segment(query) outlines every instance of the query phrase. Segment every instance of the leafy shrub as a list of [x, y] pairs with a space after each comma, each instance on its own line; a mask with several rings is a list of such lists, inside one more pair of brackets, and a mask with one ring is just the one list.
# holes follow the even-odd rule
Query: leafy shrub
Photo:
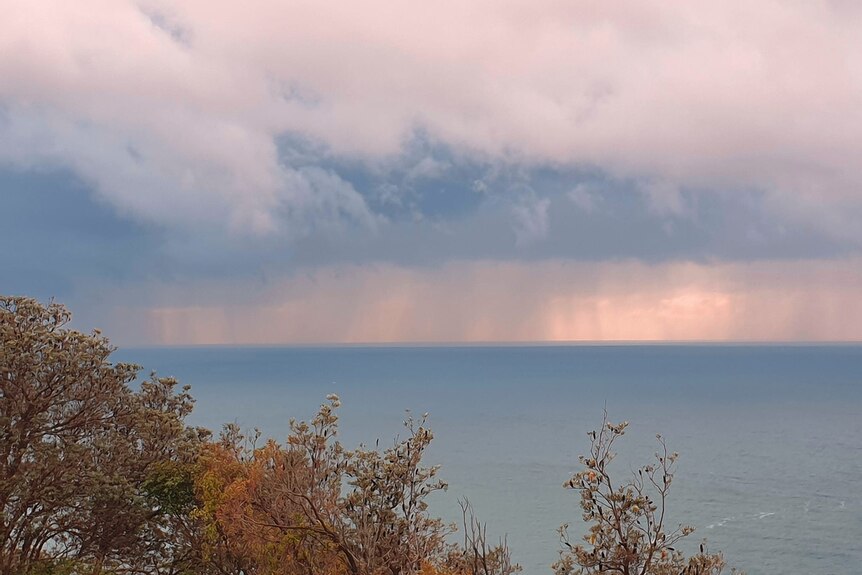
[[271, 440], [256, 448], [259, 435], [247, 440], [235, 426], [227, 426], [219, 443], [212, 445], [202, 460], [202, 472], [198, 478], [198, 492], [209, 541], [206, 555], [222, 572], [283, 574], [316, 573], [360, 575], [403, 575], [419, 573], [462, 575], [510, 575], [518, 568], [510, 563], [507, 546], [487, 546], [482, 528], [465, 506], [465, 525], [468, 529], [464, 547], [447, 543], [446, 538], [454, 528], [429, 514], [427, 496], [447, 486], [437, 478], [438, 466], [423, 466], [423, 457], [433, 437], [424, 419], [405, 421], [406, 436], [387, 448], [346, 450], [337, 439], [339, 399], [332, 394], [310, 422], [291, 421], [291, 432], [284, 446]]
[[694, 531], [693, 527], [683, 524], [670, 529], [666, 524], [667, 499], [673, 480], [678, 453], [668, 451], [664, 439], [657, 434], [659, 448], [655, 455], [655, 462], [638, 468], [629, 479], [620, 480], [611, 476], [610, 465], [615, 457], [614, 444], [625, 433], [628, 423], [611, 424], [605, 415], [601, 429], [588, 433], [591, 443], [589, 454], [578, 459], [583, 466], [564, 486], [579, 492], [584, 521], [590, 526], [582, 542], [571, 542], [566, 525], [559, 528], [563, 549], [559, 560], [553, 566], [556, 575], [584, 575], [617, 573], [623, 575], [718, 575], [726, 564], [720, 553], [710, 554], [702, 543], [698, 553], [688, 558], [674, 546]]

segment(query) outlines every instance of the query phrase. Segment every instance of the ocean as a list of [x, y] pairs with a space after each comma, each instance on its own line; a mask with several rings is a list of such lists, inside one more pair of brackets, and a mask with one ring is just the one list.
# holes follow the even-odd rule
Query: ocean
[[653, 456], [658, 432], [680, 457], [669, 502], [670, 524], [685, 523], [697, 528], [686, 547], [693, 550], [705, 537], [710, 551], [721, 550], [729, 563], [751, 574], [856, 575], [862, 572], [862, 345], [705, 345], [674, 345], [227, 347], [121, 349], [112, 356], [115, 361], [129, 361], [191, 385], [197, 404], [189, 422], [216, 430], [226, 421], [283, 440], [290, 418], [310, 419], [327, 394], [336, 393], [342, 398], [340, 438], [348, 446], [391, 442], [401, 431], [406, 409], [417, 415], [427, 413], [435, 437], [427, 462], [439, 465], [449, 490], [432, 498], [431, 511], [452, 522], [459, 518], [458, 497], [468, 497], [492, 538], [504, 536], [526, 575], [549, 574], [560, 548], [557, 527], [567, 522], [573, 534], [583, 529], [578, 494], [562, 487], [578, 466], [577, 457], [588, 449], [587, 433], [601, 424], [604, 409], [611, 420], [631, 422], [613, 466], [621, 477]]

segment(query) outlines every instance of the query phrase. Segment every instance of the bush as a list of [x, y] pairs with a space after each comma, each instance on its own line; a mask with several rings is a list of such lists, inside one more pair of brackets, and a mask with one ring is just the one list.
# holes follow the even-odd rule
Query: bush
[[591, 445], [588, 455], [578, 458], [584, 468], [573, 476], [564, 486], [579, 492], [584, 521], [589, 525], [589, 531], [583, 538], [583, 543], [570, 541], [566, 524], [559, 529], [563, 548], [559, 561], [552, 566], [556, 575], [580, 575], [614, 573], [625, 575], [718, 575], [726, 565], [721, 554], [710, 554], [702, 543], [698, 553], [688, 558], [674, 546], [694, 531], [693, 527], [681, 524], [669, 531], [666, 525], [667, 499], [673, 479], [678, 453], [669, 452], [662, 437], [657, 435], [659, 450], [655, 454], [655, 462], [638, 468], [630, 479], [619, 481], [610, 475], [610, 464], [615, 456], [613, 445], [624, 434], [628, 423], [611, 424], [605, 415], [601, 429], [589, 433]]
[[[292, 421], [286, 444], [245, 437], [235, 425], [226, 426], [218, 441], [211, 441], [209, 432], [184, 425], [194, 403], [188, 389], [169, 378], [152, 377], [132, 391], [139, 367], [108, 361], [114, 349], [100, 333], [85, 334], [66, 328], [71, 314], [58, 303], [44, 306], [29, 298], [0, 297], [0, 573], [7, 575], [97, 575], [103, 572], [130, 574], [201, 575], [513, 575], [521, 569], [513, 563], [505, 539], [493, 546], [466, 500], [462, 502], [463, 541], [451, 543], [455, 528], [429, 513], [427, 496], [447, 486], [438, 477], [438, 467], [425, 465], [423, 459], [433, 437], [424, 417], [405, 421], [405, 436], [385, 449], [347, 449], [337, 440], [339, 398], [330, 395], [310, 422]], [[666, 530], [665, 511], [677, 454], [668, 452], [661, 437], [655, 463], [641, 467], [628, 481], [618, 482], [609, 475], [615, 441], [624, 434], [627, 425], [605, 422], [591, 435], [590, 455], [579, 458], [584, 467], [566, 485], [580, 493], [583, 518], [590, 528], [582, 543], [571, 543], [565, 526], [560, 530], [564, 548], [554, 568], [556, 575], [616, 573], [624, 575], [718, 575], [724, 566], [723, 558], [704, 549], [687, 559], [674, 545], [693, 531], [688, 525]]]
[[447, 486], [437, 478], [438, 467], [423, 466], [423, 456], [434, 437], [423, 419], [405, 421], [406, 437], [384, 450], [361, 448], [348, 452], [337, 439], [339, 399], [333, 394], [309, 423], [291, 421], [291, 432], [284, 446], [271, 440], [256, 448], [257, 436], [247, 440], [235, 426], [227, 426], [219, 443], [211, 445], [202, 460], [198, 484], [200, 515], [206, 526], [206, 561], [219, 572], [292, 575], [310, 573], [362, 575], [397, 575], [441, 573], [456, 575], [512, 575], [518, 568], [511, 563], [506, 545], [490, 546], [485, 543], [484, 531], [465, 503], [464, 512], [466, 534], [464, 547], [447, 543], [446, 538], [454, 528], [429, 514], [427, 496]]

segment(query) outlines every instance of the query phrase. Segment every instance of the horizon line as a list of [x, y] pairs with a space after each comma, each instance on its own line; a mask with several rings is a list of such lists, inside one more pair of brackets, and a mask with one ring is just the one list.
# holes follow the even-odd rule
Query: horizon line
[[862, 340], [572, 340], [516, 341], [427, 341], [350, 342], [266, 343], [215, 343], [193, 344], [144, 344], [126, 345], [112, 344], [118, 349], [223, 348], [398, 348], [441, 348], [464, 347], [488, 348], [499, 347], [637, 347], [684, 346], [699, 347], [703, 346], [728, 347], [767, 347], [862, 346]]

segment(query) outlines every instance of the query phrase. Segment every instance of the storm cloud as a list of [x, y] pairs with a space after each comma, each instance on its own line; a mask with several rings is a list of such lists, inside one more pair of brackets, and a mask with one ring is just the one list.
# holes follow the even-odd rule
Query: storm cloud
[[[497, 270], [518, 270], [520, 293], [558, 302], [544, 287], [546, 268], [554, 261], [589, 275], [621, 265], [658, 282], [668, 294], [683, 288], [666, 270], [692, 267], [717, 284], [763, 267], [748, 296], [715, 296], [735, 311], [750, 309], [757, 289], [787, 289], [785, 274], [855, 277], [862, 238], [862, 77], [862, 11], [852, 3], [652, 1], [626, 5], [591, 1], [384, 3], [254, 1], [247, 3], [91, 0], [74, 4], [50, 1], [6, 6], [0, 24], [0, 213], [0, 291], [59, 297], [77, 309], [83, 325], [114, 325], [120, 340], [184, 342], [161, 327], [136, 330], [116, 318], [166, 325], [189, 305], [189, 289], [206, 310], [229, 309], [237, 293], [254, 293], [294, 310], [290, 290], [275, 298], [277, 286], [299, 286], [304, 278], [347, 272], [346, 286], [321, 290], [370, 309], [396, 298], [436, 301], [425, 293], [457, 284], [452, 294], [482, 292]], [[745, 338], [740, 322], [674, 329], [521, 329], [502, 321], [495, 329], [504, 338]], [[775, 326], [763, 338], [858, 338], [829, 322], [815, 325], [803, 304], [797, 322], [775, 311]], [[467, 328], [426, 332], [415, 328], [386, 332], [357, 328], [353, 336], [309, 328], [321, 340], [479, 338]], [[794, 288], [845, 307], [855, 305], [847, 291], [808, 279], [794, 282]], [[307, 341], [300, 333], [275, 331], [266, 341]], [[515, 318], [505, 297], [496, 313]], [[376, 301], [361, 289], [366, 281], [375, 284]], [[698, 293], [726, 293], [699, 283]], [[248, 300], [250, 313], [269, 302]], [[254, 340], [223, 333], [224, 341]], [[187, 341], [213, 340], [188, 332]]]

